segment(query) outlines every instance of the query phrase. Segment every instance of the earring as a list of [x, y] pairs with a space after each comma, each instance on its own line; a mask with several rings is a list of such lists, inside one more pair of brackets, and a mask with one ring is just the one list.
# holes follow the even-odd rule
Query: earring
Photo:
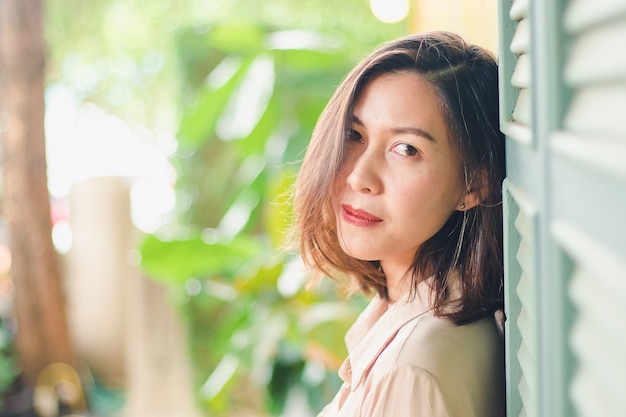
[[466, 206], [464, 203], [461, 203], [459, 207], [460, 207], [461, 210], [464, 210]]

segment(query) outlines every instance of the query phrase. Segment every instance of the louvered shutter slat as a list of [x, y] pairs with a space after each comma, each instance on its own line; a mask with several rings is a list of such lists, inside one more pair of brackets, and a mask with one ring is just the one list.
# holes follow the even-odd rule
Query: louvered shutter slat
[[[591, 85], [578, 89], [574, 95], [564, 121], [564, 126], [567, 131], [583, 135], [588, 134], [622, 138], [626, 146], [626, 80], [622, 83]], [[626, 158], [626, 152], [622, 155]]]
[[617, 16], [626, 16], [626, 3], [622, 0], [570, 0], [569, 4], [566, 11], [564, 21], [564, 25], [570, 32], [574, 32], [586, 28], [596, 25], [598, 23], [613, 19]]
[[626, 397], [622, 389], [626, 384], [626, 360], [624, 353], [626, 346], [626, 336], [623, 319], [626, 315], [626, 304], [623, 299], [626, 294], [626, 261], [576, 227], [564, 221], [556, 221], [552, 228], [555, 238], [563, 246], [575, 265], [569, 281], [568, 293], [576, 312], [570, 335], [571, 348], [576, 358], [577, 366], [572, 379], [569, 392], [577, 416], [584, 417], [616, 415], [617, 410], [626, 411]]

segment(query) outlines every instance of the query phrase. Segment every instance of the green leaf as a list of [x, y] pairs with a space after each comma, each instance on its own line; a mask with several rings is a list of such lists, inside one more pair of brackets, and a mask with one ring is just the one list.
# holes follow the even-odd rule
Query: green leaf
[[241, 139], [249, 135], [255, 128], [266, 111], [269, 102], [274, 92], [275, 78], [274, 58], [266, 54], [258, 54], [254, 59], [247, 72], [230, 98], [228, 104], [217, 125], [217, 132], [220, 138], [228, 142]]
[[265, 33], [261, 28], [255, 25], [242, 23], [231, 23], [214, 26], [209, 34], [209, 41], [212, 47], [228, 53], [248, 55], [255, 55], [265, 49], [264, 44], [264, 39]]
[[14, 381], [18, 377], [19, 371], [15, 363], [15, 359], [11, 357], [6, 356], [0, 351], [0, 402], [4, 395], [9, 389]]
[[261, 253], [260, 245], [251, 238], [238, 238], [229, 243], [207, 243], [199, 236], [181, 240], [173, 240], [165, 241], [151, 235], [146, 237], [141, 246], [142, 268], [147, 275], [159, 281], [167, 283], [183, 284], [188, 278], [218, 276], [232, 277], [242, 272], [256, 262]]
[[[222, 77], [228, 77], [227, 81], [209, 81], [203, 88], [194, 107], [184, 112], [177, 136], [180, 143], [193, 147], [198, 147], [215, 135], [215, 126], [230, 100], [233, 93], [245, 75], [251, 63], [249, 60], [240, 61], [232, 57], [228, 57], [209, 75], [209, 80], [215, 80]], [[230, 73], [233, 66], [238, 66], [234, 72]], [[216, 71], [223, 71], [227, 74], [216, 74]]]
[[273, 365], [272, 376], [268, 385], [268, 390], [271, 398], [270, 407], [274, 415], [280, 415], [283, 411], [291, 388], [300, 382], [302, 371], [304, 369], [305, 363], [298, 351], [285, 353], [284, 350], [289, 348], [284, 344], [280, 344], [276, 360]]
[[248, 136], [238, 141], [233, 142], [233, 144], [242, 155], [263, 154], [265, 150], [268, 139], [272, 133], [278, 130], [280, 119], [279, 109], [276, 97], [272, 96], [270, 99], [264, 112], [257, 124]]
[[223, 409], [226, 404], [223, 403], [228, 399], [222, 394], [228, 387], [229, 383], [232, 383], [240, 366], [239, 359], [234, 355], [225, 355], [206, 381], [200, 390], [201, 398], [212, 405], [212, 407], [219, 409]]
[[277, 50], [273, 51], [277, 61], [286, 70], [291, 72], [310, 73], [316, 73], [322, 71], [327, 71], [338, 67], [343, 64], [345, 58], [340, 52], [332, 51], [326, 51], [307, 49], [287, 49], [285, 50]]
[[251, 276], [247, 277], [240, 277], [235, 280], [235, 287], [239, 293], [259, 295], [264, 291], [268, 291], [277, 298], [276, 285], [278, 279], [283, 269], [283, 264], [279, 262], [278, 263], [263, 265]]

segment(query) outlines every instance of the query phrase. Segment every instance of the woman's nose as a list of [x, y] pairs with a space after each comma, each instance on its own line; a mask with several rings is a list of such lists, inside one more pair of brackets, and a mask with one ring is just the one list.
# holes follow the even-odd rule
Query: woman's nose
[[381, 162], [377, 161], [375, 156], [370, 155], [367, 151], [363, 153], [351, 163], [346, 181], [347, 183], [354, 191], [359, 192], [373, 194], [379, 194], [382, 190], [382, 184], [380, 172], [381, 168]]

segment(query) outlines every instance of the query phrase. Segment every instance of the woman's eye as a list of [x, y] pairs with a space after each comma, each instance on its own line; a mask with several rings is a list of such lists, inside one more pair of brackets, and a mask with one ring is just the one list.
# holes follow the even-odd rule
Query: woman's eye
[[357, 131], [353, 129], [348, 129], [347, 136], [347, 138], [351, 141], [361, 142], [362, 141], [362, 137], [360, 133]]
[[394, 148], [394, 152], [404, 156], [414, 156], [418, 154], [419, 152], [416, 148], [411, 145], [402, 143], [397, 145]]

